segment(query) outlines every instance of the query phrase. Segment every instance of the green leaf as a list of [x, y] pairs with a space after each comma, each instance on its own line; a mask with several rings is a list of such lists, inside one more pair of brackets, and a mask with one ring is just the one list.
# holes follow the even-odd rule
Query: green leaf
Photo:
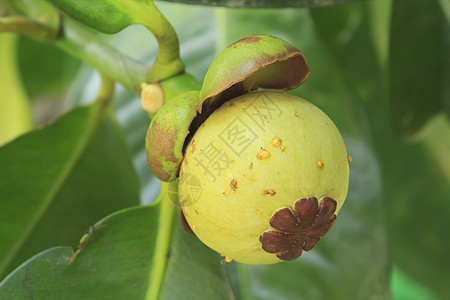
[[317, 33], [320, 40], [336, 60], [337, 66], [341, 71], [344, 77], [344, 84], [351, 88], [361, 101], [369, 103], [380, 97], [384, 91], [384, 82], [382, 70], [371, 32], [368, 9], [366, 3], [359, 3], [352, 5], [340, 6], [325, 8], [315, 9], [311, 11]]
[[393, 298], [397, 300], [439, 300], [439, 298], [429, 290], [425, 287], [420, 284], [409, 277], [396, 267], [393, 268], [392, 283], [392, 290]]
[[[80, 61], [75, 59], [66, 53], [50, 44], [42, 43], [37, 42], [22, 35], [18, 41], [17, 49], [18, 63], [23, 84], [31, 100], [39, 100], [52, 102], [52, 105], [57, 106], [56, 102], [64, 92], [66, 92], [80, 65]], [[50, 101], [46, 100], [50, 97]]]
[[[370, 128], [383, 176], [383, 195], [389, 233], [389, 240], [394, 263], [410, 276], [419, 282], [432, 288], [444, 298], [449, 298], [448, 287], [439, 283], [449, 280], [446, 249], [450, 247], [449, 243], [440, 237], [450, 236], [448, 217], [450, 213], [448, 202], [443, 200], [450, 198], [449, 179], [443, 174], [449, 174], [448, 150], [450, 147], [448, 125], [444, 119], [444, 125], [434, 130], [432, 143], [430, 136], [420, 145], [406, 145], [394, 134], [391, 123], [387, 121], [389, 113], [387, 105], [387, 90], [383, 83], [387, 76], [376, 63], [376, 57], [370, 32], [374, 32], [368, 25], [366, 6], [356, 5], [352, 7], [337, 7], [313, 12], [316, 26], [320, 33], [322, 40], [332, 51], [341, 68], [345, 71], [343, 78], [361, 95], [368, 113], [368, 122], [363, 126]], [[355, 10], [359, 6], [359, 17], [349, 15], [349, 20], [358, 18], [361, 25], [355, 30], [350, 31], [348, 25], [342, 27], [342, 10]], [[409, 62], [422, 60], [420, 54], [404, 50], [409, 54]], [[411, 86], [422, 85], [418, 77], [410, 82]], [[335, 37], [340, 35], [347, 36], [346, 40], [339, 41]], [[436, 216], [436, 209], [438, 209], [442, 218]], [[408, 107], [405, 102], [402, 107], [406, 111]], [[333, 30], [334, 34], [328, 34], [327, 30]], [[429, 153], [424, 149], [424, 142], [427, 146]], [[334, 15], [338, 20], [333, 19]]]
[[31, 115], [30, 108], [28, 104], [28, 100], [21, 84], [18, 69], [16, 63], [17, 36], [14, 34], [2, 34], [0, 37], [0, 65], [2, 66], [0, 69], [0, 145], [25, 132], [31, 128]]
[[[450, 262], [447, 258], [450, 247], [450, 219], [450, 177], [442, 172], [441, 168], [446, 167], [447, 175], [450, 170], [448, 160], [448, 149], [450, 149], [450, 130], [448, 122], [444, 119], [444, 126], [430, 129], [431, 133], [422, 142], [412, 145], [406, 144], [399, 140], [397, 136], [387, 130], [378, 139], [381, 160], [385, 175], [384, 180], [388, 221], [393, 260], [409, 276], [433, 289], [443, 299], [448, 299], [450, 295], [450, 287], [442, 282], [450, 282]], [[440, 155], [436, 153], [430, 139], [434, 139], [437, 146], [443, 145], [446, 150]]]
[[4, 275], [29, 257], [46, 248], [57, 245], [73, 243], [74, 238], [96, 220], [108, 213], [138, 203], [138, 185], [121, 132], [110, 110], [94, 105], [77, 108], [48, 126], [31, 132], [0, 148], [0, 235], [0, 273]]
[[423, 1], [419, 0], [401, 0], [393, 2], [390, 43], [389, 78], [390, 91], [389, 98], [391, 118], [399, 134], [406, 138], [417, 138], [417, 136], [430, 119], [439, 112], [450, 107], [450, 90], [449, 86], [450, 62], [449, 56], [450, 50], [450, 27], [438, 0]]
[[220, 6], [233, 8], [242, 7], [254, 7], [252, 8], [261, 7], [272, 8], [295, 7], [317, 7], [335, 5], [343, 4], [358, 1], [360, 0], [281, 0], [243, 0], [239, 1], [231, 0], [163, 0], [163, 1], [202, 5]]
[[183, 231], [178, 218], [171, 219], [177, 207], [165, 196], [161, 201], [151, 206], [129, 208], [110, 215], [90, 228], [89, 233], [82, 238], [78, 250], [75, 255], [70, 247], [61, 247], [48, 250], [32, 258], [20, 267], [0, 284], [0, 293], [10, 299], [87, 299], [177, 299], [232, 299], [233, 295], [227, 277], [226, 269], [220, 262], [219, 255], [212, 252], [192, 235]]

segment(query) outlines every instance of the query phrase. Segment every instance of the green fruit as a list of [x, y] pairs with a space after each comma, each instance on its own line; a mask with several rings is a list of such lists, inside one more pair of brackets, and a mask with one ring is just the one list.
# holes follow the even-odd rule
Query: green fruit
[[349, 177], [348, 155], [340, 133], [331, 120], [318, 108], [304, 99], [279, 92], [262, 92], [258, 91], [242, 95], [227, 102], [213, 112], [198, 129], [186, 148], [179, 175], [179, 188], [180, 206], [189, 225], [201, 241], [214, 250], [239, 262], [250, 264], [270, 264], [295, 259], [305, 250], [310, 250], [333, 224], [347, 194]]

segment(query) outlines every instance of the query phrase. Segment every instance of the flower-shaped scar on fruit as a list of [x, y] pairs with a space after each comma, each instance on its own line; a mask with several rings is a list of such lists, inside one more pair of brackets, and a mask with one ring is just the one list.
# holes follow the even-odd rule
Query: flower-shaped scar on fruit
[[[336, 217], [346, 198], [349, 178], [348, 155], [340, 133], [334, 124], [319, 108], [299, 97], [275, 91], [295, 88], [305, 81], [311, 72], [302, 54], [283, 40], [270, 36], [258, 35], [243, 39], [231, 45], [218, 56], [208, 70], [201, 91], [184, 94], [169, 103], [157, 114], [150, 127], [147, 137], [147, 154], [154, 173], [164, 180], [174, 180], [178, 175], [180, 206], [188, 226], [202, 242], [219, 253], [242, 263], [255, 264], [269, 264], [298, 258], [304, 251], [311, 250], [335, 223]], [[168, 117], [159, 114], [165, 109], [170, 109], [170, 105], [189, 112], [182, 120]], [[154, 141], [164, 131], [179, 148]], [[198, 104], [199, 113], [192, 113], [190, 109]], [[175, 105], [178, 99], [185, 104]], [[273, 90], [264, 92], [261, 88]]]

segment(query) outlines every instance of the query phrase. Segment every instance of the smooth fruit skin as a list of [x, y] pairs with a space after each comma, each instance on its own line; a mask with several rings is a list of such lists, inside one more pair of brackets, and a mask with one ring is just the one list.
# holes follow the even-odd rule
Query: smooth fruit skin
[[261, 247], [260, 235], [266, 231], [275, 230], [268, 223], [275, 212], [284, 207], [292, 207], [295, 202], [302, 198], [315, 197], [320, 200], [324, 197], [330, 197], [337, 201], [336, 215], [344, 202], [348, 191], [349, 173], [347, 153], [342, 137], [333, 122], [317, 107], [305, 100], [295, 96], [276, 92], [258, 92], [243, 95], [227, 102], [218, 109], [201, 125], [187, 147], [180, 171], [179, 182], [180, 203], [186, 219], [193, 231], [203, 243], [221, 254], [240, 262], [248, 264], [270, 264], [280, 262], [276, 255], [265, 252]]

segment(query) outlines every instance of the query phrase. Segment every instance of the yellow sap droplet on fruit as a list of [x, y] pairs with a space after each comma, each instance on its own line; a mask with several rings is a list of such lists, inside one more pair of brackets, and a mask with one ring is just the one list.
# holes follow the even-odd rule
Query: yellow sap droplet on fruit
[[257, 158], [260, 160], [266, 159], [270, 157], [270, 153], [265, 149], [261, 149], [263, 150], [257, 154]]
[[324, 164], [321, 160], [318, 160], [317, 163], [317, 165], [319, 168], [323, 168]]
[[277, 147], [281, 146], [282, 142], [282, 141], [279, 137], [275, 137], [271, 140], [270, 145], [276, 147]]

